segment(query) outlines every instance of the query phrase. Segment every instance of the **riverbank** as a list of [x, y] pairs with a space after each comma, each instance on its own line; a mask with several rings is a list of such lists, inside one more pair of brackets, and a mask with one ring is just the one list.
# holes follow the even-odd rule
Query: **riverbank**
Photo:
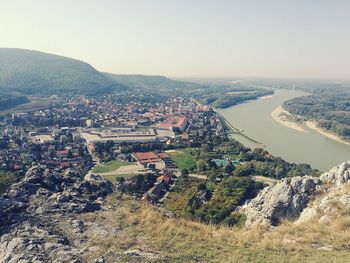
[[337, 135], [325, 129], [321, 128], [318, 126], [316, 121], [312, 121], [308, 120], [310, 121], [306, 121], [306, 125], [311, 129], [312, 129], [325, 136], [329, 138], [344, 144], [349, 145], [350, 145], [350, 142], [343, 139]]
[[278, 106], [275, 110], [271, 112], [271, 117], [277, 122], [289, 128], [296, 130], [300, 132], [306, 132], [306, 131], [301, 124], [298, 123], [290, 120], [288, 120], [288, 118], [291, 119], [295, 117], [290, 113], [282, 108], [282, 106]]
[[223, 124], [230, 130], [229, 134], [231, 132], [236, 135], [242, 136], [243, 137], [255, 145], [254, 148], [262, 148], [266, 147], [266, 146], [250, 137], [246, 135], [241, 131], [237, 128], [236, 128], [216, 109], [213, 110], [219, 115], [219, 116]]

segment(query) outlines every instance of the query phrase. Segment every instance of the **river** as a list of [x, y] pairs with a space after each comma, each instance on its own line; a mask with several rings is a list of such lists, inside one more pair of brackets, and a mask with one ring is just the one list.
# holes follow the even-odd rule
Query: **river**
[[[305, 126], [306, 133], [294, 130], [276, 122], [271, 116], [271, 112], [285, 101], [295, 97], [306, 95], [303, 91], [276, 90], [274, 95], [268, 98], [263, 98], [251, 101], [225, 109], [218, 110], [227, 120], [233, 126], [242, 130], [244, 134], [264, 145], [266, 150], [276, 156], [279, 156], [290, 162], [301, 163], [308, 163], [314, 168], [325, 171], [342, 162], [350, 160], [350, 146], [328, 138]], [[236, 133], [233, 137], [248, 147], [256, 147], [256, 144]]]

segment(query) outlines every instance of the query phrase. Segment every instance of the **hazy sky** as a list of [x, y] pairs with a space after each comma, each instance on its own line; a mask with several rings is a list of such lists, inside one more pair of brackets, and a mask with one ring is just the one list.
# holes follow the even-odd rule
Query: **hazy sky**
[[63, 55], [86, 61], [100, 70], [118, 73], [162, 74], [169, 76], [249, 76], [350, 79], [350, 0], [328, 0], [210, 0], [83, 0], [2, 0], [0, 4], [0, 46], [25, 48]]

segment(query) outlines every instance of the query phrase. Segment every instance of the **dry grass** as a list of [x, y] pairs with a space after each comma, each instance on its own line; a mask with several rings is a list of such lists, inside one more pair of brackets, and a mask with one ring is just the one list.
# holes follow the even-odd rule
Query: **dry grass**
[[[350, 255], [348, 241], [350, 234], [350, 219], [345, 217], [338, 218], [326, 225], [320, 224], [315, 221], [302, 224], [295, 224], [285, 221], [276, 229], [272, 231], [262, 227], [253, 229], [220, 227], [211, 225], [207, 225], [178, 218], [167, 218], [163, 216], [161, 211], [153, 206], [147, 205], [128, 198], [124, 198], [120, 200], [113, 200], [115, 205], [112, 212], [97, 213], [88, 215], [83, 219], [110, 225], [113, 229], [121, 229], [117, 233], [106, 236], [94, 236], [94, 244], [102, 248], [99, 252], [100, 255], [113, 251], [123, 255], [123, 251], [132, 248], [155, 254], [157, 258], [150, 261], [165, 262], [328, 262], [348, 262]], [[126, 258], [121, 257], [120, 261], [134, 262]]]

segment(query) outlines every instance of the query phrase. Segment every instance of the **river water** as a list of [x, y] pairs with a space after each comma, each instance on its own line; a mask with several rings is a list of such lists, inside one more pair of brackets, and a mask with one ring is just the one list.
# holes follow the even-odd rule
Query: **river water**
[[[285, 101], [292, 98], [305, 95], [303, 91], [276, 90], [274, 96], [267, 98], [263, 98], [251, 101], [225, 109], [218, 110], [230, 123], [233, 126], [242, 130], [244, 134], [264, 145], [266, 150], [276, 156], [279, 156], [290, 162], [301, 163], [308, 163], [314, 168], [325, 171], [342, 162], [350, 160], [350, 146], [328, 138], [305, 126], [306, 133], [294, 130], [276, 122], [271, 116], [271, 112]], [[255, 147], [257, 145], [240, 135], [236, 134], [232, 137], [249, 147]]]

